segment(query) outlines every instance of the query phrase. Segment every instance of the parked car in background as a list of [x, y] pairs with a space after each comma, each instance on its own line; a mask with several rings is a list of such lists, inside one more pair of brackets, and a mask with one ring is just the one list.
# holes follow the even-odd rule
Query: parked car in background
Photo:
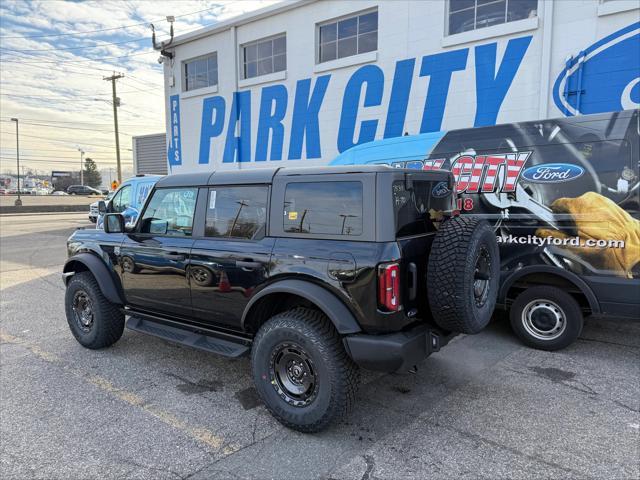
[[7, 195], [7, 190], [3, 188], [0, 188], [0, 195]]
[[[96, 223], [99, 215], [99, 200], [90, 204], [90, 208], [88, 217], [91, 222]], [[106, 197], [104, 199], [105, 202], [108, 202], [114, 195], [116, 191], [108, 191], [105, 193]]]
[[124, 216], [126, 224], [130, 225], [134, 224], [147, 196], [157, 181], [162, 177], [158, 175], [139, 175], [125, 180], [110, 198], [97, 202], [98, 209], [96, 223], [96, 229], [103, 229], [102, 219], [103, 213], [120, 213]]
[[101, 191], [97, 189], [88, 186], [82, 185], [71, 185], [66, 190], [68, 194], [73, 195], [103, 195]]
[[58, 190], [60, 191], [55, 191], [50, 194], [52, 195], [59, 196], [63, 196], [70, 195], [64, 191]]

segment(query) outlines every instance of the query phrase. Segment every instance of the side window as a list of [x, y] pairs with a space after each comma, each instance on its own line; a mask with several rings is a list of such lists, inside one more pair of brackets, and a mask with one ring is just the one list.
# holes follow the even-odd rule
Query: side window
[[361, 235], [363, 231], [363, 186], [361, 182], [334, 182], [297, 183], [290, 183], [286, 186], [284, 209], [284, 231], [291, 233], [355, 236]]
[[212, 237], [241, 238], [257, 240], [264, 237], [265, 233], [268, 191], [268, 186], [242, 186], [240, 187], [216, 187], [209, 190], [208, 204], [205, 227], [205, 236]]
[[148, 233], [158, 235], [181, 236], [192, 236], [193, 220], [196, 202], [197, 192], [197, 188], [174, 188], [172, 189], [159, 189], [154, 192], [152, 197], [143, 214], [141, 222], [141, 233]]
[[129, 207], [131, 203], [131, 187], [132, 186], [128, 185], [120, 189], [120, 190], [114, 197], [112, 201], [112, 211], [116, 213], [122, 213], [125, 209]]

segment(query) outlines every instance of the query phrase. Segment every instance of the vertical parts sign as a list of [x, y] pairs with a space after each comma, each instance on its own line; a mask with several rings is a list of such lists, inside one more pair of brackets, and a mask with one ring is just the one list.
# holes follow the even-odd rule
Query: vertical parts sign
[[180, 119], [180, 102], [178, 94], [170, 96], [170, 141], [168, 151], [168, 159], [169, 169], [171, 170], [173, 166], [178, 166], [182, 165], [181, 144]]

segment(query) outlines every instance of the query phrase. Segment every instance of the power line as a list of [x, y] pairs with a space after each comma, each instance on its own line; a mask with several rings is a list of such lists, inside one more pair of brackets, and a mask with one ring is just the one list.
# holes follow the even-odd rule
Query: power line
[[114, 45], [119, 45], [129, 43], [140, 42], [144, 40], [149, 41], [149, 37], [141, 37], [134, 39], [125, 41], [115, 42], [106, 42], [94, 45], [86, 46], [69, 47], [65, 47], [41, 49], [9, 49], [5, 47], [0, 47], [0, 49], [7, 53], [24, 53], [37, 52], [69, 50], [78, 50], [92, 48], [97, 48], [105, 46]]
[[[26, 151], [33, 151], [54, 152], [69, 152], [74, 150], [70, 148], [62, 149], [43, 149], [31, 148], [22, 146], [21, 150]], [[6, 150], [10, 153], [14, 153], [9, 150], [15, 150], [12, 148], [0, 148], [0, 153], [2, 150]]]
[[[51, 73], [51, 70], [62, 73], [73, 73], [71, 74], [95, 78], [100, 78], [98, 74], [87, 73], [86, 71], [81, 71], [73, 70], [71, 69], [85, 68], [81, 66], [76, 67], [72, 65], [66, 66], [62, 66], [61, 68], [57, 68], [54, 66], [43, 66], [35, 64], [23, 64], [20, 65], [26, 68], [33, 68], [45, 70]], [[129, 78], [144, 86], [149, 86], [157, 88], [164, 89], [164, 84], [144, 81], [133, 75], [127, 71], [126, 73]], [[91, 67], [92, 70], [111, 73], [113, 69], [100, 68], [96, 67]]]
[[[72, 70], [71, 68], [77, 68], [72, 66], [65, 66], [61, 68], [56, 68], [53, 66], [43, 66], [35, 64], [28, 64], [20, 63], [21, 67], [42, 69], [51, 72], [51, 70], [56, 72], [67, 73], [73, 73], [74, 75], [78, 75], [90, 77], [95, 78], [99, 78], [98, 74], [94, 74]], [[108, 72], [113, 71], [110, 69], [103, 69], [95, 67], [92, 67], [92, 70]], [[77, 67], [78, 69], [82, 67]]]
[[[25, 162], [43, 163], [54, 164], [78, 164], [78, 160], [60, 160], [38, 159], [24, 159]], [[117, 162], [100, 160], [91, 158], [98, 164], [99, 163], [105, 165], [116, 165]], [[12, 163], [15, 161], [15, 157], [6, 157], [0, 156], [0, 161], [4, 160]], [[122, 160], [127, 162], [132, 163], [132, 160]]]
[[[53, 139], [49, 138], [31, 135], [21, 133], [19, 137], [24, 137], [33, 138], [50, 141], [51, 142], [55, 142], [70, 143], [76, 145], [98, 146], [99, 147], [113, 148], [113, 145], [95, 144], [91, 143], [87, 143], [83, 141], [74, 141]], [[0, 131], [0, 133], [11, 135], [15, 135], [15, 132]]]
[[[79, 31], [56, 34], [46, 34], [23, 36], [24, 35], [10, 36], [1, 35], [0, 38], [4, 39], [15, 38], [32, 38], [55, 37], [79, 35], [85, 35], [89, 33], [93, 33], [132, 28], [137, 26], [146, 25], [150, 23], [161, 21], [165, 19], [160, 19], [156, 20], [153, 20], [149, 22], [144, 22], [133, 24], [117, 27], [108, 28], [84, 31]], [[179, 18], [213, 10], [217, 8], [224, 8], [220, 6], [201, 10], [180, 15], [175, 15], [174, 18]]]
[[106, 57], [98, 58], [88, 58], [85, 60], [54, 60], [50, 61], [30, 62], [21, 62], [14, 60], [4, 60], [0, 59], [0, 63], [18, 63], [22, 65], [37, 64], [46, 64], [50, 63], [61, 64], [72, 63], [81, 64], [91, 62], [100, 62], [104, 60], [126, 58], [144, 55], [152, 54], [157, 53], [153, 50], [150, 51], [142, 52], [119, 56]]
[[[159, 88], [164, 88], [162, 87], [158, 87], [154, 89], [147, 89], [145, 90], [138, 87], [127, 82], [121, 82], [125, 85], [130, 88], [134, 88], [136, 90], [140, 92], [149, 93], [164, 93], [164, 91], [159, 91]], [[126, 93], [124, 92], [119, 92], [122, 93]]]
[[143, 85], [152, 85], [164, 88], [164, 84], [163, 83], [159, 83], [157, 84], [140, 79], [132, 74], [127, 72], [127, 78], [131, 79]]
[[[114, 133], [114, 130], [105, 130], [97, 129], [85, 128], [70, 126], [62, 126], [43, 123], [20, 122], [26, 125], [40, 126], [44, 126], [50, 128], [66, 129], [79, 130], [96, 132], [101, 133]], [[127, 136], [134, 136], [124, 132], [120, 132]], [[7, 120], [2, 120], [5, 122]]]
[[[80, 121], [70, 121], [54, 120], [40, 119], [28, 118], [20, 117], [20, 122], [26, 122], [24, 123], [35, 122], [50, 122], [66, 124], [78, 124], [87, 125], [106, 126], [110, 126], [113, 124], [108, 122], [100, 123]], [[122, 123], [122, 125], [133, 126], [148, 126], [148, 123]], [[11, 117], [7, 116], [0, 116], [0, 119], [10, 120]]]
[[[45, 153], [23, 153], [23, 150], [29, 150], [23, 148], [20, 152], [20, 158], [24, 157], [28, 157], [46, 159], [54, 159], [75, 158], [79, 157], [78, 156], [76, 151], [75, 153], [70, 149], [65, 152], [67, 154], [57, 154], [44, 150]], [[93, 154], [99, 157], [106, 155], [108, 156], [112, 154], [108, 152], [84, 152], [89, 156]], [[15, 152], [8, 151], [6, 152], [0, 152], [0, 155], [7, 157], [15, 157]], [[74, 153], [71, 155], [67, 155], [70, 153]], [[103, 160], [106, 158], [102, 158]]]
[[[62, 96], [70, 96], [76, 98], [84, 98], [100, 96], [111, 96], [111, 94], [105, 93], [83, 94], [77, 94], [73, 92], [69, 92], [61, 93], [57, 95], [26, 94], [22, 94], [9, 92], [10, 93], [0, 93], [0, 95], [5, 96], [28, 98], [59, 98]], [[137, 89], [133, 90], [119, 92], [120, 94], [137, 93], [141, 92], [146, 93], [156, 93], [151, 90], [144, 90], [135, 88]]]

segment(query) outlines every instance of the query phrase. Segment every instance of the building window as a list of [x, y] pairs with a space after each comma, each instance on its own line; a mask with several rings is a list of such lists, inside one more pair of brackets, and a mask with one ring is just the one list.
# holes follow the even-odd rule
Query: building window
[[286, 36], [284, 34], [273, 38], [260, 40], [242, 45], [243, 71], [243, 78], [247, 79], [276, 72], [286, 71]]
[[318, 25], [318, 62], [320, 63], [363, 53], [377, 50], [378, 28], [378, 11], [372, 11]]
[[209, 55], [184, 62], [184, 90], [187, 91], [218, 85], [218, 79], [217, 52]]
[[448, 27], [448, 33], [449, 35], [492, 26], [533, 17], [537, 16], [537, 8], [538, 0], [449, 0]]
[[284, 207], [284, 231], [289, 233], [355, 236], [361, 235], [363, 230], [363, 186], [361, 182], [317, 182], [315, 183], [289, 183], [286, 188]]

